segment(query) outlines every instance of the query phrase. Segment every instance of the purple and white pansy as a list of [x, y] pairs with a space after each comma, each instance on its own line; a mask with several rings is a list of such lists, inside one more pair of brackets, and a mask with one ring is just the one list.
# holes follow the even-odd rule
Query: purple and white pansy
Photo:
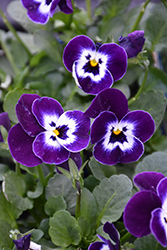
[[84, 35], [79, 35], [70, 40], [66, 46], [64, 50], [63, 56], [63, 60], [64, 64], [68, 71], [71, 71], [77, 85], [85, 92], [91, 94], [97, 94], [104, 89], [108, 88], [116, 81], [122, 78], [126, 72], [127, 68], [127, 55], [124, 49], [120, 46], [115, 43], [102, 44], [98, 43], [96, 44], [88, 37]]
[[34, 243], [36, 242], [30, 241], [31, 237], [31, 234], [27, 234], [29, 235], [25, 235], [18, 239], [17, 240], [13, 240], [14, 243], [17, 250], [41, 250], [41, 245]]
[[71, 152], [76, 153], [87, 147], [89, 140], [90, 119], [84, 116], [82, 111], [75, 110], [65, 112], [59, 102], [49, 97], [41, 97], [35, 94], [23, 94], [16, 105], [16, 112], [19, 123], [13, 126], [9, 132], [8, 141], [10, 151], [14, 159], [25, 166], [32, 167], [38, 165], [42, 162], [50, 164], [60, 164], [68, 160]]
[[35, 23], [44, 24], [48, 21], [50, 17], [52, 17], [55, 11], [57, 6], [59, 6], [60, 10], [66, 14], [69, 14], [73, 12], [73, 10], [71, 0], [30, 0], [21, 0], [21, 1], [23, 5], [27, 10], [28, 17]]
[[127, 230], [133, 235], [137, 237], [140, 237], [148, 235], [152, 233], [156, 239], [163, 247], [167, 247], [167, 178], [162, 173], [152, 172], [145, 172], [137, 174], [134, 178], [134, 182], [136, 186], [141, 190], [135, 194], [129, 201], [126, 206], [124, 212], [124, 223]]
[[90, 245], [88, 249], [89, 250], [119, 250], [120, 241], [119, 240], [119, 236], [117, 231], [113, 223], [106, 222], [103, 227], [104, 232], [108, 234], [110, 237], [110, 239], [105, 239], [103, 236], [97, 235], [101, 241], [98, 241], [91, 244]]
[[[91, 129], [91, 140], [92, 144], [95, 144], [93, 154], [96, 160], [103, 164], [109, 165], [113, 165], [119, 162], [122, 163], [128, 163], [136, 161], [141, 157], [144, 152], [144, 147], [143, 143], [147, 141], [153, 134], [155, 129], [155, 125], [154, 121], [149, 113], [141, 110], [129, 111], [127, 102], [126, 98], [122, 92], [121, 94], [119, 90], [109, 89], [101, 92], [97, 95], [92, 104], [84, 114], [90, 117], [94, 117], [97, 116], [92, 124]], [[119, 109], [114, 104], [115, 100], [119, 100]], [[124, 98], [119, 98], [122, 96]], [[113, 100], [113, 105], [112, 102], [112, 98]]]

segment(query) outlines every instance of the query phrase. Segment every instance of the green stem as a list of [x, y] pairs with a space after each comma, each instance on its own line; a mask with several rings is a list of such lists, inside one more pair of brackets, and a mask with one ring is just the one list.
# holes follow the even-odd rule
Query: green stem
[[138, 91], [135, 96], [128, 101], [128, 105], [130, 105], [139, 98], [139, 97], [143, 91], [147, 78], [148, 74], [148, 68], [146, 65], [145, 72], [145, 73], [143, 81]]
[[1, 45], [6, 55], [6, 56], [8, 59], [14, 71], [15, 75], [18, 75], [20, 71], [19, 70], [16, 65], [13, 57], [5, 42], [2, 40], [1, 41]]
[[87, 15], [90, 20], [91, 20], [91, 0], [86, 0], [87, 11]]
[[0, 8], [0, 14], [2, 17], [4, 22], [9, 30], [12, 32], [16, 39], [17, 39], [27, 52], [30, 58], [32, 56], [30, 51], [29, 50], [20, 38], [17, 33], [13, 26], [11, 25], [6, 16], [2, 11]]
[[41, 165], [38, 165], [37, 167], [39, 178], [43, 187], [45, 188], [46, 184], [44, 175], [42, 169]]
[[75, 217], [78, 218], [80, 215], [80, 209], [81, 197], [81, 193], [82, 191], [81, 190], [79, 181], [76, 181], [77, 193], [76, 209], [75, 213]]
[[20, 176], [21, 176], [20, 165], [20, 163], [16, 162], [15, 169], [17, 175]]
[[120, 240], [120, 244], [123, 245], [126, 241], [127, 243], [128, 239], [132, 236], [131, 235], [128, 231]]
[[146, 1], [143, 5], [137, 18], [136, 21], [133, 26], [130, 33], [136, 30], [137, 29], [140, 22], [145, 12], [147, 6], [150, 1], [151, 0], [146, 0]]

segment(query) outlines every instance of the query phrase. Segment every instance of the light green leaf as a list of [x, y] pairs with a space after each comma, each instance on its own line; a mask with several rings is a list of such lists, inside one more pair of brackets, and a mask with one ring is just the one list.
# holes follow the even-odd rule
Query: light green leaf
[[80, 215], [88, 221], [91, 227], [92, 227], [96, 224], [97, 212], [97, 207], [95, 199], [91, 192], [88, 189], [84, 188], [82, 189], [81, 198], [81, 204]]
[[9, 236], [10, 229], [11, 231], [12, 229], [11, 225], [9, 225], [6, 221], [0, 220], [0, 246], [2, 249], [3, 250], [11, 250], [13, 248], [14, 244], [12, 240]]
[[19, 217], [22, 213], [23, 212], [19, 209], [15, 207], [8, 201], [6, 199], [3, 193], [4, 192], [0, 192], [0, 216], [1, 220], [3, 220], [7, 222], [12, 226], [15, 226], [16, 224], [15, 220], [19, 218]]
[[166, 47], [167, 39], [167, 12], [166, 8], [164, 8], [163, 4], [154, 4], [154, 8], [152, 10], [150, 15], [146, 21], [144, 31], [145, 29], [145, 33], [146, 41], [149, 42], [148, 46], [151, 51], [159, 51], [163, 48]]
[[139, 173], [146, 171], [149, 171], [160, 172], [166, 176], [167, 176], [167, 153], [163, 152], [154, 152], [154, 153], [147, 156], [140, 162], [139, 161], [138, 165], [137, 165], [135, 170], [136, 174]]
[[155, 122], [156, 129], [158, 128], [164, 116], [164, 114], [166, 107], [166, 99], [164, 93], [160, 91], [150, 90], [141, 94], [139, 98], [131, 105], [130, 106], [130, 110], [135, 110], [140, 109], [146, 111], [150, 113]]
[[38, 181], [35, 191], [28, 191], [27, 194], [28, 197], [34, 199], [39, 197], [43, 192], [43, 187], [40, 181], [39, 183]]
[[150, 235], [139, 238], [137, 240], [136, 239], [134, 243], [135, 247], [136, 250], [160, 250], [167, 249], [167, 247], [165, 248], [160, 245], [156, 240], [152, 234], [150, 234]]
[[116, 174], [116, 170], [115, 166], [110, 166], [101, 164], [98, 162], [93, 158], [92, 158], [89, 163], [90, 164], [88, 164], [93, 174], [96, 179], [101, 180], [105, 178], [105, 177], [109, 177], [114, 174]]
[[82, 217], [78, 217], [77, 222], [78, 220], [78, 224], [81, 230], [82, 235], [85, 237], [87, 237], [90, 233], [91, 227], [89, 221], [90, 220], [88, 220], [81, 216]]
[[99, 225], [101, 220], [103, 224], [108, 221], [111, 223], [117, 220], [121, 217], [124, 208], [131, 196], [132, 184], [131, 180], [125, 175], [120, 174], [122, 175], [114, 175], [109, 178], [105, 178], [101, 181], [100, 185], [95, 188], [93, 192], [93, 194], [97, 203], [98, 217], [97, 225]]
[[47, 202], [46, 202], [44, 207], [45, 211], [46, 214], [50, 216], [53, 216], [54, 213], [60, 210], [65, 210], [67, 206], [65, 201], [63, 197], [59, 195], [58, 196], [52, 197], [49, 198]]
[[64, 247], [64, 248], [69, 246], [70, 244], [74, 245], [78, 245], [81, 239], [80, 229], [76, 220], [69, 212], [65, 211], [57, 211], [50, 220], [50, 225], [49, 234], [51, 237], [53, 243], [58, 246]]
[[69, 211], [73, 211], [75, 207], [77, 194], [76, 190], [73, 187], [70, 180], [65, 176], [57, 173], [54, 177], [50, 179], [46, 188], [45, 195], [47, 200], [51, 197], [57, 196], [58, 195], [62, 195], [67, 204], [67, 208]]
[[8, 166], [7, 166], [4, 164], [0, 164], [0, 181], [3, 181], [3, 177], [5, 173], [9, 170]]
[[9, 202], [11, 202], [13, 206], [23, 211], [29, 209], [30, 209], [33, 207], [33, 203], [26, 197], [25, 198], [25, 194], [26, 186], [24, 180], [15, 173], [13, 172], [7, 172], [4, 176], [3, 187], [3, 191], [5, 195]]

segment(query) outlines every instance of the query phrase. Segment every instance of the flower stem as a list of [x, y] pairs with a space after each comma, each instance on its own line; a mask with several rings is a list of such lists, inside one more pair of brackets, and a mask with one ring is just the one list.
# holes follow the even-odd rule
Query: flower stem
[[20, 163], [16, 162], [15, 169], [17, 175], [20, 176], [21, 176], [20, 165]]
[[43, 187], [47, 186], [46, 185], [45, 179], [42, 169], [41, 165], [38, 165], [37, 167], [39, 178]]
[[137, 29], [140, 22], [145, 12], [147, 6], [150, 1], [151, 0], [146, 0], [146, 1], [143, 5], [137, 18], [136, 21], [133, 26], [130, 32], [130, 33], [136, 30]]
[[2, 16], [3, 20], [7, 27], [13, 34], [15, 37], [20, 43], [24, 48], [28, 54], [29, 58], [30, 57], [32, 56], [30, 51], [29, 50], [20, 38], [17, 33], [13, 26], [11, 25], [6, 16], [2, 11], [0, 8], [0, 15]]
[[86, 0], [87, 11], [87, 15], [90, 20], [91, 20], [91, 0]]
[[123, 245], [127, 240], [128, 242], [128, 240], [131, 236], [131, 235], [128, 231], [120, 240], [120, 244]]
[[80, 215], [80, 210], [81, 196], [81, 192], [82, 192], [79, 181], [77, 180], [76, 180], [77, 194], [76, 209], [75, 213], [75, 217], [78, 218]]
[[130, 105], [139, 98], [139, 97], [143, 91], [147, 78], [148, 74], [148, 68], [146, 65], [145, 72], [145, 73], [143, 81], [138, 91], [135, 96], [128, 101], [128, 105]]

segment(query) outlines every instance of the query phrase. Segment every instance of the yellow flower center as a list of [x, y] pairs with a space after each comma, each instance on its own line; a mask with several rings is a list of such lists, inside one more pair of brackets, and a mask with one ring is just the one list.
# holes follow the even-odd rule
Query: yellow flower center
[[95, 59], [91, 60], [90, 59], [90, 64], [92, 67], [96, 67], [98, 63]]
[[121, 132], [118, 128], [115, 132], [113, 129], [113, 132], [115, 135], [119, 135], [122, 131]]
[[56, 129], [52, 131], [56, 134], [57, 137], [59, 134], [60, 134], [58, 130]]

